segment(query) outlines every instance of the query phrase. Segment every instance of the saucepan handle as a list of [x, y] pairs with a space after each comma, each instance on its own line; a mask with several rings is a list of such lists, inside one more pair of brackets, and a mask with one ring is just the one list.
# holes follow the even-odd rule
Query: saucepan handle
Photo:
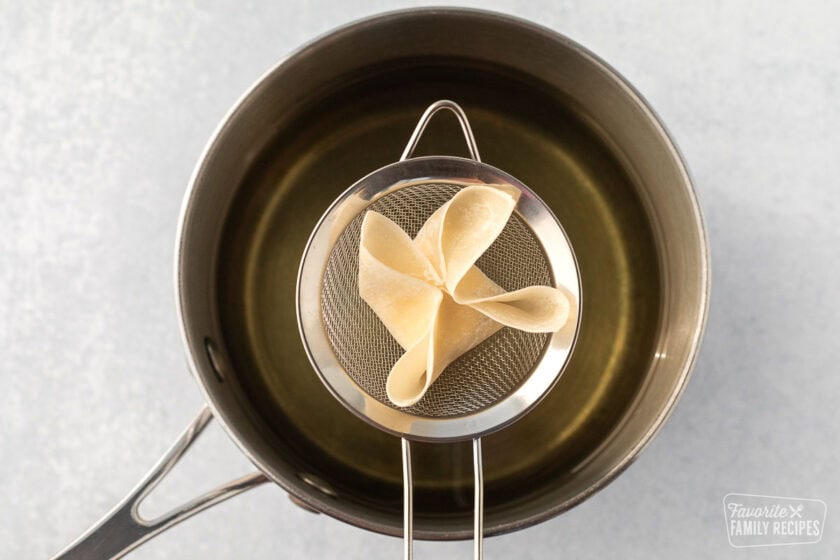
[[176, 524], [211, 506], [259, 485], [269, 480], [259, 471], [232, 481], [206, 493], [154, 519], [148, 520], [141, 517], [138, 510], [140, 505], [187, 451], [213, 417], [209, 407], [205, 405], [196, 417], [166, 453], [136, 487], [110, 512], [94, 526], [56, 556], [52, 560], [102, 560], [120, 558], [143, 543]]

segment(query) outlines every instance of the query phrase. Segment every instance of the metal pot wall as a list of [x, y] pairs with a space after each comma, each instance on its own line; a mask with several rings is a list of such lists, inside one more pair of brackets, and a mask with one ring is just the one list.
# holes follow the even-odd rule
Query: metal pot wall
[[[205, 507], [268, 479], [280, 485], [301, 505], [373, 531], [397, 536], [402, 532], [400, 441], [357, 419], [332, 398], [311, 369], [298, 336], [295, 314], [295, 278], [304, 244], [319, 216], [338, 194], [367, 172], [396, 160], [417, 116], [428, 103], [442, 97], [458, 101], [467, 110], [485, 161], [511, 173], [535, 190], [564, 224], [579, 259], [584, 309], [577, 347], [561, 380], [534, 412], [484, 440], [486, 532], [491, 535], [523, 528], [565, 511], [603, 487], [627, 467], [665, 421], [683, 389], [696, 356], [706, 317], [709, 285], [708, 247], [699, 209], [684, 162], [660, 121], [633, 87], [596, 56], [561, 35], [525, 21], [489, 12], [435, 8], [388, 13], [347, 25], [308, 44], [266, 74], [237, 102], [208, 144], [186, 194], [179, 231], [176, 269], [179, 313], [191, 368], [216, 418], [259, 471], [188, 505], [160, 520], [144, 521], [137, 516], [136, 505], [179, 457], [211, 416], [206, 409], [152, 474], [112, 515], [65, 554], [81, 557], [95, 545], [102, 556], [117, 555]], [[415, 454], [415, 531], [418, 539], [458, 539], [471, 537], [472, 472], [469, 445], [418, 445]], [[417, 154], [463, 152], [456, 123], [441, 119], [430, 126]]]

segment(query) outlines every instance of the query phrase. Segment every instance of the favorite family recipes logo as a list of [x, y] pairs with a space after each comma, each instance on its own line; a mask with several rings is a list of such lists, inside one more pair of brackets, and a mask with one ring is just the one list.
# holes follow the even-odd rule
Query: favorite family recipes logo
[[823, 500], [798, 498], [729, 493], [724, 497], [723, 502], [727, 533], [730, 545], [734, 547], [752, 547], [782, 545], [809, 544], [819, 542], [823, 534], [827, 508]]

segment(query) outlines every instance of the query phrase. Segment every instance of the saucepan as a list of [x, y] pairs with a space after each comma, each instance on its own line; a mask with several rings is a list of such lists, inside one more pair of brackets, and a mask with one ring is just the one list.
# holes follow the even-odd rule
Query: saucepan
[[[400, 441], [355, 417], [333, 398], [314, 373], [298, 335], [295, 307], [295, 278], [307, 238], [328, 204], [359, 178], [397, 159], [420, 113], [434, 99], [455, 99], [468, 113], [485, 161], [519, 178], [540, 196], [562, 222], [577, 255], [583, 298], [577, 345], [561, 379], [532, 413], [484, 439], [485, 533], [490, 536], [524, 528], [566, 511], [608, 484], [632, 462], [666, 420], [683, 390], [696, 357], [706, 318], [710, 280], [708, 243], [687, 167], [666, 129], [638, 92], [609, 65], [570, 39], [530, 22], [485, 11], [433, 8], [386, 13], [341, 27], [302, 47], [259, 79], [223, 120], [202, 154], [186, 193], [177, 234], [176, 279], [178, 313], [190, 368], [206, 398], [207, 405], [145, 480], [100, 523], [61, 554], [65, 558], [117, 558], [168, 527], [213, 504], [267, 481], [282, 486], [297, 505], [385, 535], [402, 535], [402, 483]], [[470, 443], [414, 446], [414, 537], [439, 541], [472, 537], [472, 473]], [[137, 505], [177, 461], [212, 417], [256, 466], [256, 472], [221, 487], [157, 519], [143, 519]], [[430, 124], [416, 154], [464, 154], [457, 122], [443, 117]]]

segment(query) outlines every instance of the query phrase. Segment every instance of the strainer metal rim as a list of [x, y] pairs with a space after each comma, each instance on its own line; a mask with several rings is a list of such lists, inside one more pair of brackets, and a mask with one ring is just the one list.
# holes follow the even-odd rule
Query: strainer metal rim
[[[455, 156], [427, 156], [400, 161], [375, 170], [352, 185], [328, 208], [315, 227], [305, 247], [298, 275], [296, 306], [298, 324], [304, 348], [313, 368], [332, 395], [361, 419], [386, 432], [413, 440], [438, 442], [467, 440], [483, 436], [509, 425], [536, 405], [560, 379], [577, 340], [581, 312], [581, 284], [577, 260], [566, 233], [555, 216], [533, 191], [511, 175], [488, 164]], [[515, 212], [529, 225], [543, 245], [550, 247], [547, 260], [556, 285], [566, 289], [576, 311], [570, 319], [573, 323], [552, 335], [535, 370], [518, 388], [495, 404], [467, 415], [444, 418], [421, 417], [387, 406], [368, 394], [351, 379], [336, 357], [322, 325], [320, 287], [332, 247], [348, 223], [378, 199], [404, 187], [428, 182], [463, 184], [499, 184], [514, 187], [521, 193]]]

